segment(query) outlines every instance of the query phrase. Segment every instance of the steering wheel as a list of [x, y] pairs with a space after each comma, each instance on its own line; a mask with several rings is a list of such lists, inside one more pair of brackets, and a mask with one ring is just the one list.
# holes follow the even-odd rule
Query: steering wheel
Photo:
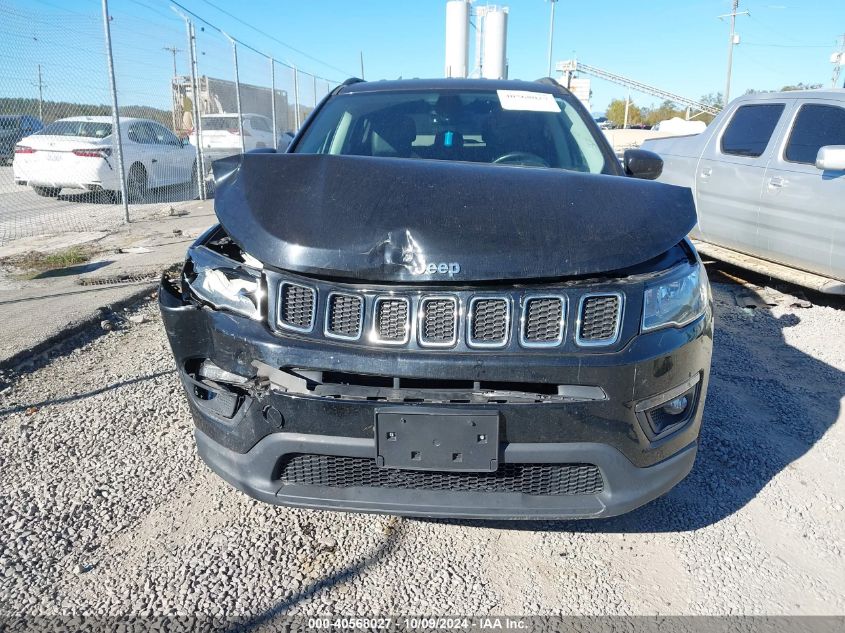
[[493, 164], [504, 164], [513, 165], [534, 166], [549, 167], [548, 162], [538, 155], [528, 152], [518, 151], [507, 153], [493, 160]]

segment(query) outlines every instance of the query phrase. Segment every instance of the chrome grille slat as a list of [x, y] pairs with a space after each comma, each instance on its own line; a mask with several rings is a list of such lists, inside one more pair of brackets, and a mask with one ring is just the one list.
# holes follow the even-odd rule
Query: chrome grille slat
[[576, 335], [576, 343], [581, 346], [590, 346], [609, 345], [615, 343], [618, 338], [621, 325], [622, 295], [618, 293], [596, 293], [582, 296], [580, 303], [578, 325]]
[[420, 319], [419, 334], [421, 346], [451, 346], [457, 341], [458, 301], [452, 297], [424, 297], [420, 302]]
[[361, 336], [363, 325], [363, 298], [357, 295], [332, 292], [328, 297], [326, 315], [325, 334], [330, 337], [352, 340], [357, 340]]
[[283, 282], [280, 287], [279, 294], [279, 312], [278, 317], [279, 325], [288, 329], [304, 332], [310, 332], [313, 328], [316, 309], [316, 289], [307, 286], [288, 282]]
[[550, 347], [562, 343], [565, 321], [565, 298], [557, 296], [529, 296], [524, 302], [522, 318], [521, 344], [527, 347]]
[[375, 341], [391, 344], [402, 344], [408, 342], [410, 329], [409, 318], [409, 301], [404, 298], [385, 298], [381, 297], [376, 299], [373, 331]]
[[470, 307], [469, 332], [468, 341], [473, 347], [503, 347], [507, 344], [510, 325], [510, 307], [508, 299], [504, 297], [475, 297], [471, 300]]

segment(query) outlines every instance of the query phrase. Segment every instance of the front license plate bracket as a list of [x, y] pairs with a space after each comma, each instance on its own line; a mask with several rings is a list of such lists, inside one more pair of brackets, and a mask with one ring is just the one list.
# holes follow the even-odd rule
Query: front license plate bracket
[[385, 468], [416, 470], [478, 472], [494, 472], [498, 467], [499, 445], [499, 413], [487, 411], [455, 411], [410, 407], [382, 409], [377, 410], [375, 426], [377, 466]]

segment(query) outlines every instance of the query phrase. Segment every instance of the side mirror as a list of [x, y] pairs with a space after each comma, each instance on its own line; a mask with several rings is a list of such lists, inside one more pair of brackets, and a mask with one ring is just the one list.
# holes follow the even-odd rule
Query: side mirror
[[636, 178], [651, 180], [658, 178], [661, 175], [663, 167], [663, 161], [658, 154], [647, 150], [639, 149], [629, 149], [624, 151], [624, 168], [626, 175]]
[[833, 170], [838, 171], [845, 170], [845, 145], [830, 145], [821, 147], [818, 152], [815, 163], [816, 168], [823, 170]]

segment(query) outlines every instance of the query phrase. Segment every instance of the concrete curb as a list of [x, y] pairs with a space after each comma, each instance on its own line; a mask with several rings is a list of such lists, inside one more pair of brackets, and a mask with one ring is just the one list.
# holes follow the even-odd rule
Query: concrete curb
[[[103, 317], [99, 313], [94, 313], [80, 320], [70, 323], [65, 327], [36, 344], [20, 351], [8, 358], [0, 361], [0, 372], [12, 371], [59, 345], [68, 341], [93, 327], [98, 327]], [[107, 305], [113, 312], [117, 312], [140, 301], [151, 293], [158, 283], [158, 279], [144, 284], [137, 290], [126, 297]]]

